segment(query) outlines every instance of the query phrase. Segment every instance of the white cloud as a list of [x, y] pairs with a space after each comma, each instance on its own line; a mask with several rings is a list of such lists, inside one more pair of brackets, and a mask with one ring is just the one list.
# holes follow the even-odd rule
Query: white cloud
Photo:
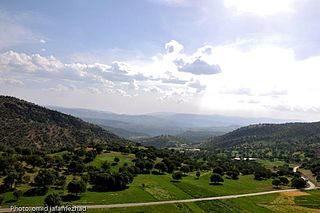
[[173, 40], [169, 41], [169, 42], [165, 44], [165, 48], [167, 52], [167, 53], [172, 54], [176, 54], [180, 53], [183, 49], [183, 45], [178, 42], [174, 40]]
[[293, 4], [296, 0], [224, 0], [224, 4], [226, 8], [230, 8], [235, 9], [238, 14], [249, 13], [251, 13], [260, 16], [268, 16], [273, 15], [279, 13], [290, 13], [294, 12]]
[[28, 54], [22, 53], [18, 53], [16, 52], [11, 51], [0, 54], [0, 68], [3, 70], [8, 70], [18, 72], [34, 72], [38, 71], [55, 72], [62, 68], [64, 65], [58, 60], [53, 57], [54, 56], [48, 57], [43, 57], [38, 54], [26, 55]]
[[[105, 93], [112, 93], [124, 96], [135, 96], [142, 93], [157, 93], [157, 96], [167, 97], [162, 100], [173, 98], [175, 94], [184, 99], [200, 92], [207, 88], [196, 78], [192, 78], [193, 73], [180, 73], [174, 61], [178, 58], [182, 58], [184, 60], [188, 60], [194, 56], [181, 54], [183, 46], [174, 40], [166, 44], [167, 53], [158, 55], [150, 63], [148, 60], [139, 62], [129, 62], [115, 61], [110, 64], [98, 63], [64, 63], [53, 56], [44, 57], [38, 54], [29, 54], [10, 51], [0, 54], [0, 66], [2, 75], [9, 77], [16, 77], [23, 82], [25, 81], [30, 82], [26, 85], [45, 89], [46, 87], [50, 86], [51, 90], [56, 92], [67, 91], [73, 91], [78, 92], [84, 89], [94, 94]], [[71, 87], [67, 86], [70, 84], [74, 85]], [[34, 82], [31, 85], [30, 81]]]
[[[60, 92], [75, 93], [83, 95], [87, 93], [101, 96], [105, 94], [122, 97], [133, 97], [140, 100], [144, 98], [179, 104], [201, 104], [202, 112], [228, 112], [236, 115], [251, 116], [255, 113], [260, 116], [280, 115], [284, 118], [283, 109], [293, 109], [287, 112], [311, 113], [316, 109], [320, 109], [320, 100], [316, 98], [320, 90], [319, 78], [320, 56], [310, 58], [303, 60], [297, 60], [293, 50], [279, 47], [269, 43], [261, 44], [244, 51], [240, 42], [234, 45], [216, 46], [204, 46], [197, 49], [194, 53], [188, 54], [184, 53], [181, 45], [177, 42], [170, 42], [166, 46], [173, 51], [159, 53], [150, 60], [132, 61], [115, 61], [109, 64], [101, 63], [65, 63], [52, 56], [45, 57], [38, 54], [29, 54], [10, 51], [0, 54], [0, 64], [1, 84], [6, 84], [15, 87], [33, 88], [37, 90], [45, 90], [50, 87], [52, 92]], [[214, 75], [198, 75], [201, 74], [216, 74], [215, 64], [219, 64], [224, 69], [221, 73]], [[195, 66], [185, 72], [180, 72], [183, 66]]]

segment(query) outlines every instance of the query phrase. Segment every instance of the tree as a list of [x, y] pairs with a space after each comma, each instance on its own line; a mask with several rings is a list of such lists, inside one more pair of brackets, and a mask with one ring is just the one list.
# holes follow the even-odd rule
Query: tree
[[84, 162], [87, 163], [92, 161], [96, 158], [97, 154], [97, 151], [93, 150], [86, 152]]
[[20, 200], [19, 199], [22, 195], [23, 194], [21, 190], [17, 190], [13, 191], [13, 196], [14, 196], [16, 201]]
[[46, 205], [50, 207], [59, 206], [62, 204], [62, 200], [59, 194], [55, 192], [54, 192], [50, 194], [45, 198], [44, 202], [45, 204]]
[[143, 161], [139, 159], [135, 162], [135, 166], [139, 168], [140, 170], [141, 171], [145, 169], [145, 165], [144, 161]]
[[94, 172], [90, 174], [90, 183], [94, 185], [93, 189], [94, 188], [97, 191], [108, 191], [112, 189], [113, 189], [114, 183], [115, 185], [115, 180], [113, 176], [109, 173], [104, 173]]
[[74, 173], [82, 173], [85, 169], [85, 165], [80, 161], [81, 162], [77, 161], [74, 161], [70, 162], [70, 163], [68, 167], [69, 172]]
[[232, 171], [227, 171], [227, 173], [226, 173], [230, 178], [234, 180], [238, 179], [239, 173], [237, 170], [230, 170]]
[[74, 193], [77, 197], [79, 193], [87, 191], [86, 190], [86, 183], [84, 181], [80, 180], [77, 180], [76, 179], [72, 180], [68, 185], [67, 188], [69, 193]]
[[257, 167], [256, 169], [255, 167], [254, 178], [256, 180], [261, 180], [266, 178], [270, 178], [272, 175], [272, 174], [271, 170], [267, 169], [263, 167]]
[[103, 149], [102, 145], [98, 144], [98, 146], [97, 144], [95, 148], [97, 152], [99, 154], [101, 154], [103, 150]]
[[281, 185], [281, 180], [278, 178], [277, 178], [272, 181], [272, 185], [273, 185], [277, 188], [279, 188], [280, 183]]
[[145, 168], [148, 170], [152, 170], [153, 168], [153, 162], [149, 160], [146, 160], [145, 163]]
[[279, 181], [280, 180], [282, 185], [287, 185], [289, 182], [288, 178], [284, 177], [279, 177]]
[[119, 163], [120, 161], [121, 160], [117, 157], [115, 157], [114, 160], [114, 162]]
[[46, 169], [41, 169], [43, 170], [40, 170], [34, 180], [36, 186], [43, 187], [47, 187], [48, 185], [52, 185], [55, 181], [56, 177], [52, 172]]
[[214, 173], [213, 173], [210, 178], [210, 181], [213, 182], [215, 183], [213, 184], [218, 184], [220, 182], [224, 182], [224, 180], [220, 174]]
[[120, 173], [116, 173], [112, 176], [114, 177], [114, 182], [113, 189], [117, 190], [121, 190], [126, 188], [127, 184], [132, 183], [133, 179], [133, 175], [129, 172], [125, 171]]
[[38, 166], [42, 166], [45, 162], [43, 158], [41, 156], [37, 155], [31, 155], [25, 158], [26, 162], [34, 168], [34, 167]]
[[307, 182], [308, 181], [306, 181], [302, 178], [294, 177], [291, 181], [291, 186], [295, 188], [304, 188], [306, 186]]
[[196, 172], [197, 179], [199, 179], [199, 178], [201, 174], [199, 170]]
[[158, 162], [160, 163], [156, 163], [154, 167], [154, 168], [159, 170], [159, 173], [164, 172], [168, 171], [167, 170], [167, 166], [162, 162]]
[[175, 180], [179, 180], [182, 179], [182, 172], [178, 171], [177, 171], [172, 174], [172, 178]]
[[218, 166], [213, 169], [213, 173], [219, 174], [219, 175], [223, 176], [224, 175], [224, 171], [222, 167]]
[[10, 166], [9, 160], [5, 157], [4, 156], [0, 156], [0, 175], [5, 175]]
[[4, 181], [4, 185], [9, 189], [13, 189], [18, 178], [18, 174], [16, 172], [12, 172], [10, 173], [5, 177], [3, 181]]
[[174, 162], [169, 160], [167, 161], [163, 161], [166, 165], [168, 169], [167, 170], [168, 173], [171, 173], [175, 170], [176, 166]]
[[179, 169], [185, 174], [187, 173], [190, 172], [190, 167], [185, 165], [186, 166], [183, 166]]
[[111, 167], [110, 163], [106, 160], [107, 161], [104, 161], [101, 166], [101, 167], [104, 171], [108, 171]]

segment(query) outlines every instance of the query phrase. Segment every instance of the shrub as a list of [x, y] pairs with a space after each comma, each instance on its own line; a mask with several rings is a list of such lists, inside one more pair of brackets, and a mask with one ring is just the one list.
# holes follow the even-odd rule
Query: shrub
[[13, 191], [13, 196], [14, 196], [16, 201], [18, 201], [21, 196], [22, 196], [23, 192], [20, 190], [17, 190]]
[[77, 197], [79, 193], [87, 191], [86, 190], [86, 183], [82, 180], [74, 180], [76, 179], [72, 180], [68, 185], [67, 188], [69, 193], [74, 193]]
[[282, 185], [286, 185], [290, 183], [289, 182], [288, 178], [284, 177], [279, 177], [279, 181], [280, 180]]
[[221, 175], [216, 173], [213, 173], [210, 178], [210, 181], [213, 182], [215, 183], [213, 184], [218, 184], [220, 182], [224, 182], [224, 181]]
[[62, 204], [62, 200], [59, 194], [55, 192], [54, 192], [50, 194], [45, 198], [44, 202], [45, 204], [46, 205], [51, 207], [56, 206], [60, 206]]
[[277, 189], [281, 183], [281, 180], [278, 178], [277, 178], [272, 181], [272, 185], [276, 186]]
[[291, 186], [295, 188], [304, 188], [306, 186], [307, 182], [307, 180], [306, 182], [303, 178], [299, 178], [295, 177], [291, 180]]
[[183, 172], [178, 171], [176, 173], [175, 171], [172, 175], [172, 177], [174, 180], [178, 180], [182, 179], [183, 174], [181, 173]]

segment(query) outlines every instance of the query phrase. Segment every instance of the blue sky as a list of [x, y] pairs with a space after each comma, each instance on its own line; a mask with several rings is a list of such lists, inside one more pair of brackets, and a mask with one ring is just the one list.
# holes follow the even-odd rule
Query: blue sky
[[305, 120], [319, 120], [320, 101], [316, 98], [320, 91], [318, 82], [320, 65], [320, 32], [319, 19], [320, 2], [316, 0], [219, 0], [214, 1], [204, 0], [194, 1], [188, 0], [86, 1], [82, 0], [66, 1], [23, 1], [12, 0], [0, 2], [0, 94], [17, 96], [44, 105], [57, 105], [69, 107], [81, 107], [125, 113], [140, 113], [162, 111], [169, 111], [233, 115], [251, 117], [272, 117]]

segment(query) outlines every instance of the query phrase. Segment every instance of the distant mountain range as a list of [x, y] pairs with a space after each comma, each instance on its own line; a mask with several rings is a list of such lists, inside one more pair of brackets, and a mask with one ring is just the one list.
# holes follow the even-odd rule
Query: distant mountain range
[[49, 106], [49, 108], [81, 118], [84, 120], [103, 126], [107, 129], [111, 129], [116, 128], [120, 136], [123, 136], [127, 138], [134, 137], [155, 136], [163, 134], [170, 135], [187, 135], [191, 132], [196, 133], [199, 137], [201, 134], [205, 137], [200, 137], [201, 140], [208, 136], [208, 137], [228, 132], [234, 130], [238, 127], [255, 123], [280, 123], [285, 121], [279, 119], [257, 118], [249, 118], [233, 117], [217, 115], [185, 114], [187, 113], [162, 113], [162, 112], [137, 115], [119, 114], [108, 112], [75, 108], [68, 108], [53, 106]]
[[[260, 124], [251, 125], [239, 128], [233, 131], [238, 125], [242, 125], [248, 123], [261, 123], [267, 119], [254, 119], [208, 115], [169, 113], [157, 113], [141, 115], [129, 115], [82, 109], [73, 109], [57, 107], [51, 107], [51, 110], [17, 98], [5, 96], [0, 96], [0, 145], [19, 146], [31, 146], [39, 148], [58, 148], [64, 146], [71, 146], [86, 143], [107, 143], [111, 145], [118, 143], [127, 143], [128, 141], [119, 137], [133, 138], [145, 145], [163, 148], [177, 146], [186, 143], [192, 143], [204, 141], [200, 146], [208, 148], [226, 148], [243, 146], [247, 147], [253, 144], [257, 147], [264, 145], [271, 147], [280, 144], [286, 144], [282, 147], [290, 147], [296, 150], [303, 149], [306, 145], [315, 148], [319, 148], [320, 142], [320, 122], [308, 123]], [[280, 122], [280, 120], [269, 119], [270, 122]], [[88, 121], [94, 122], [100, 126], [88, 123]], [[168, 135], [173, 132], [175, 135]], [[82, 118], [87, 121], [79, 119]], [[229, 131], [229, 133], [223, 133]]]
[[87, 143], [107, 143], [109, 144], [127, 142], [127, 141], [108, 131], [96, 125], [88, 123], [78, 118], [39, 106], [29, 102], [12, 97], [4, 96], [0, 96], [0, 145], [17, 146], [29, 146], [46, 149], [55, 148], [60, 148], [66, 146], [70, 146]]

